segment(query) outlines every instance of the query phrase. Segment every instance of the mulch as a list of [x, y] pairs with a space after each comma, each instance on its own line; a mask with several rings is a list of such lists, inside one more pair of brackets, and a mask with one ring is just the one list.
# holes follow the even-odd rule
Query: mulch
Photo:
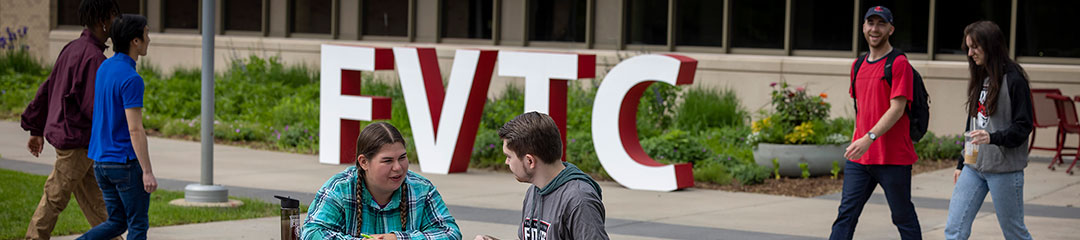
[[[728, 185], [723, 185], [707, 183], [696, 183], [694, 187], [698, 188], [720, 190], [734, 192], [745, 192], [808, 198], [841, 192], [843, 183], [843, 173], [834, 180], [829, 176], [812, 177], [807, 179], [783, 177], [779, 179], [771, 178], [767, 179], [764, 183], [752, 185], [743, 185], [736, 183]], [[947, 168], [951, 168], [956, 166], [956, 162], [949, 160], [930, 161], [920, 160], [913, 167], [913, 175], [934, 171]]]

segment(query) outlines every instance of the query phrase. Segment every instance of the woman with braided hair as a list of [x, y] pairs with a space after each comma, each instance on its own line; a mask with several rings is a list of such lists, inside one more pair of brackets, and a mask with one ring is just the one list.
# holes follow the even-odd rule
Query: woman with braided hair
[[435, 187], [428, 179], [408, 170], [409, 163], [404, 140], [400, 133], [392, 124], [381, 122], [368, 124], [359, 134], [356, 145], [356, 166], [352, 166], [330, 178], [322, 187], [311, 204], [301, 234], [301, 239], [461, 239], [461, 232]]

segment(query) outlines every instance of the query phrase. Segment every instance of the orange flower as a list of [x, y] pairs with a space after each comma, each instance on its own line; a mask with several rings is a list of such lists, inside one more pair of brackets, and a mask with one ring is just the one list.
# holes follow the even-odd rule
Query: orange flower
[[824, 105], [827, 104], [823, 101], [819, 102], [820, 105]]
[[825, 98], [829, 97], [828, 96], [828, 94], [826, 93], [821, 93], [819, 96], [824, 99]]

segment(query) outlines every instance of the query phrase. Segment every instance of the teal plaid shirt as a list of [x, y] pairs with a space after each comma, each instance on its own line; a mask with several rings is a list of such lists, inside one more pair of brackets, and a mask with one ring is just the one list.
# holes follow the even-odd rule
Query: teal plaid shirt
[[384, 208], [378, 205], [365, 187], [362, 191], [365, 200], [363, 212], [363, 225], [358, 229], [356, 220], [357, 202], [355, 191], [357, 183], [357, 173], [354, 165], [330, 178], [322, 187], [309, 207], [308, 216], [301, 229], [301, 239], [360, 239], [360, 233], [369, 234], [393, 233], [400, 239], [448, 239], [457, 240], [461, 239], [460, 230], [434, 185], [427, 179], [411, 171], [407, 175], [409, 210], [407, 227], [403, 229], [400, 215], [401, 189], [394, 192], [389, 203]]

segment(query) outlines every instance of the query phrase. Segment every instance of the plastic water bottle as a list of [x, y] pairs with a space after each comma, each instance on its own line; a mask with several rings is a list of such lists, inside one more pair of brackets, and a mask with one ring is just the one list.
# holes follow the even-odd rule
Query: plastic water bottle
[[281, 240], [295, 240], [299, 239], [300, 218], [299, 213], [299, 200], [288, 197], [284, 197], [275, 195], [275, 198], [281, 199]]

